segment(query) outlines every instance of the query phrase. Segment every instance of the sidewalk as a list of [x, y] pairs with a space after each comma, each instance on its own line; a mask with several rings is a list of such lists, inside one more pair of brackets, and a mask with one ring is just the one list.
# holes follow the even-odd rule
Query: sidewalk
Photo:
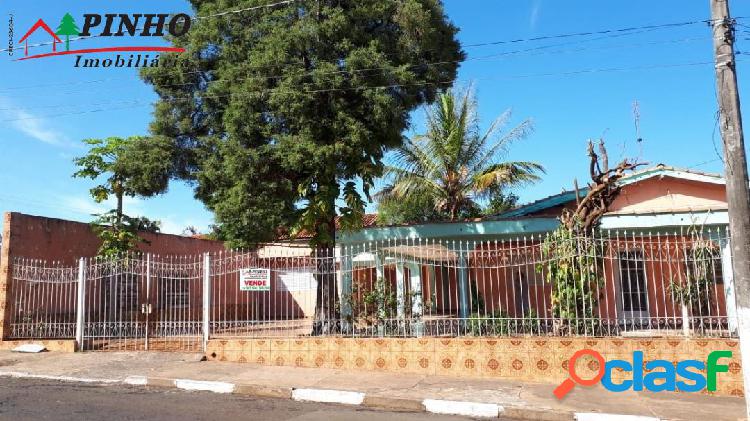
[[[0, 350], [0, 376], [46, 376], [62, 380], [101, 383], [125, 382], [130, 384], [256, 395], [260, 396], [325, 401], [333, 394], [338, 397], [331, 400], [375, 407], [420, 411], [439, 412], [452, 405], [441, 400], [491, 404], [472, 406], [478, 411], [499, 411], [503, 417], [523, 419], [574, 420], [577, 413], [628, 414], [667, 420], [736, 420], [744, 418], [744, 399], [693, 394], [633, 392], [611, 393], [599, 387], [577, 388], [561, 403], [552, 394], [553, 386], [548, 385], [492, 380], [481, 380], [415, 375], [396, 375], [391, 373], [359, 372], [325, 369], [261, 366], [245, 363], [202, 362], [198, 354], [131, 352], [21, 354]], [[323, 393], [319, 389], [359, 393]], [[607, 419], [602, 415], [595, 415], [592, 419]]]

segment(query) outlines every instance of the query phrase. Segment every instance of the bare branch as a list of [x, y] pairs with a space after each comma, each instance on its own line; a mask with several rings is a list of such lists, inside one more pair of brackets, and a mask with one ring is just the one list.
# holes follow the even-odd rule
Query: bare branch
[[561, 222], [571, 230], [583, 234], [590, 233], [598, 224], [601, 217], [605, 214], [620, 192], [618, 181], [630, 172], [646, 164], [625, 159], [612, 169], [609, 168], [608, 157], [603, 138], [599, 143], [599, 155], [594, 150], [593, 141], [589, 140], [588, 147], [588, 154], [590, 158], [590, 171], [591, 181], [587, 195], [580, 200], [577, 180], [575, 181], [576, 207], [574, 211], [565, 210], [561, 216]]

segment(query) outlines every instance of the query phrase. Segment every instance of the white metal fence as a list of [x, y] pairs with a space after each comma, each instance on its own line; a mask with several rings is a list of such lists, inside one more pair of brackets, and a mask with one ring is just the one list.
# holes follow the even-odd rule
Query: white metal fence
[[195, 256], [162, 257], [150, 255], [129, 255], [115, 260], [81, 259], [77, 267], [64, 267], [33, 260], [15, 259], [12, 267], [10, 338], [77, 338], [84, 349], [198, 349], [210, 337], [294, 337], [311, 335], [378, 336], [500, 336], [523, 335], [565, 336], [660, 335], [735, 336], [736, 324], [727, 232], [722, 229], [667, 233], [601, 232], [591, 237], [550, 239], [543, 236], [470, 240], [404, 239], [341, 245], [335, 249], [314, 251], [306, 247], [290, 244], [268, 244], [251, 251], [231, 251]]
[[50, 263], [38, 260], [25, 259], [21, 258], [14, 261], [12, 272], [13, 276], [11, 287], [7, 295], [11, 300], [10, 325], [10, 338], [71, 338], [75, 336], [76, 322], [76, 301], [78, 282], [78, 267], [66, 267], [56, 262]]

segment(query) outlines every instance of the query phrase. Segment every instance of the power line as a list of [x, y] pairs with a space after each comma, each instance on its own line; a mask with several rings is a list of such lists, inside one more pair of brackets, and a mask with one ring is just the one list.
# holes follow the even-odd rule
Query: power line
[[[499, 53], [487, 56], [482, 56], [461, 60], [434, 62], [415, 65], [409, 67], [443, 65], [459, 63], [465, 61], [482, 60], [487, 58], [524, 53], [567, 45], [596, 41], [604, 39], [619, 37], [638, 34], [649, 31], [645, 30], [643, 31], [625, 34], [615, 34], [607, 36], [570, 42], [553, 44], [525, 49]], [[15, 90], [26, 89], [45, 88], [59, 86], [67, 86], [81, 84], [97, 83], [127, 79], [131, 77], [106, 78], [86, 81], [80, 81], [64, 82], [52, 84], [42, 84], [1, 88], [0, 92]], [[346, 70], [337, 70], [323, 73], [348, 73], [385, 69], [384, 67], [371, 68]], [[196, 74], [206, 72], [200, 71], [190, 71], [182, 73], [182, 75]], [[321, 74], [321, 72], [310, 71], [305, 74]], [[184, 86], [188, 84], [176, 84], [174, 85], [162, 85], [165, 86]], [[331, 62], [331, 66], [339, 64]], [[268, 78], [274, 78], [274, 76], [268, 76]]]
[[[607, 35], [603, 37], [566, 43], [535, 47], [527, 49], [500, 53], [488, 56], [471, 58], [464, 61], [482, 60], [509, 55], [551, 48], [557, 46], [588, 42], [615, 37], [627, 36], [663, 28], [685, 26], [700, 23], [710, 23], [712, 20], [698, 20], [692, 21], [641, 26], [615, 29], [553, 35], [522, 39], [489, 42], [485, 43], [464, 45], [463, 47], [468, 47], [488, 45], [496, 45], [512, 43], [579, 36], [600, 35]], [[293, 3], [299, 0], [287, 0], [279, 2], [239, 9], [203, 16], [197, 18], [203, 19], [240, 13], [247, 11], [273, 7]], [[20, 89], [29, 89], [41, 87], [50, 87], [63, 85], [96, 83], [125, 78], [109, 78], [90, 81], [83, 81], [61, 84], [34, 85], [23, 87], [16, 87], [6, 88], [0, 91], [4, 91]], [[356, 73], [388, 69], [386, 67], [331, 71], [329, 74]], [[459, 60], [449, 61], [417, 64], [411, 67], [448, 65], [463, 62]], [[188, 74], [203, 73], [198, 71], [184, 72], [184, 76]], [[191, 84], [185, 84], [163, 85], [166, 86], [186, 86]], [[266, 78], [279, 78], [283, 76], [269, 76]], [[744, 19], [742, 16], [734, 19]], [[313, 72], [318, 75], [322, 72]], [[330, 63], [335, 65], [338, 63]]]
[[[35, 109], [56, 108], [64, 108], [62, 107], [70, 108], [70, 103], [65, 104], [59, 103], [58, 104], [29, 106], [9, 107], [0, 108], [0, 111], [19, 111]], [[120, 104], [128, 104], [136, 102], [140, 103], [144, 100], [133, 99], [132, 100], [120, 101], [111, 100], [109, 101], [98, 102], [82, 104], [82, 105], [89, 106], [111, 105]]]
[[[690, 67], [705, 65], [714, 65], [712, 61], [700, 62], [648, 65], [627, 67], [593, 68], [562, 72], [554, 72], [520, 75], [499, 76], [479, 78], [475, 80], [509, 80], [539, 77], [570, 76], [592, 73], [602, 73], [660, 69], [667, 68]], [[377, 89], [391, 89], [408, 87], [432, 85], [434, 86], [451, 85], [455, 83], [457, 79], [433, 82], [421, 82], [409, 84], [395, 84], [376, 86], [369, 86], [345, 88], [334, 88], [311, 90], [302, 90], [289, 88], [289, 91], [305, 94], [312, 94], [328, 92], [338, 92]], [[83, 111], [0, 120], [0, 122], [9, 122], [49, 118], [64, 116], [140, 107], [153, 104], [150, 100], [139, 103], [134, 101], [130, 106], [111, 108], [105, 107]], [[212, 99], [245, 97], [264, 94], [271, 89], [267, 89], [257, 92], [250, 92], [243, 94], [209, 95], [200, 96], [199, 99]], [[180, 97], [164, 98], [168, 101], [191, 100], [196, 98], [192, 97]]]
[[[526, 42], [531, 42], [543, 40], [584, 36], [622, 33], [640, 30], [653, 30], [667, 28], [681, 27], [701, 23], [710, 24], [712, 20], [697, 20], [691, 21], [638, 26], [634, 27], [601, 30], [551, 35], [536, 37], [518, 39], [494, 41], [472, 44], [466, 44], [461, 47], [468, 48]], [[199, 16], [194, 16], [197, 20], [242, 13], [248, 11], [275, 7], [297, 2], [299, 0], [287, 0], [278, 2], [217, 13], [211, 15]], [[42, 42], [44, 43], [29, 44], [27, 48], [50, 45], [55, 42]], [[92, 38], [99, 37], [99, 34], [94, 36], [70, 38], [69, 41], [77, 41]], [[746, 17], [736, 17], [735, 20], [740, 19], [746, 19]], [[0, 52], [8, 51], [9, 49], [0, 49]], [[143, 28], [138, 28], [135, 30], [140, 30]]]
[[[712, 20], [696, 20], [692, 21], [649, 25], [614, 29], [608, 29], [597, 31], [590, 31], [560, 34], [526, 38], [506, 40], [469, 44], [464, 45], [466, 48], [525, 42], [531, 42], [543, 40], [575, 37], [619, 33], [640, 30], [647, 30], [679, 27], [697, 24], [709, 24], [713, 22]], [[746, 19], [743, 17], [738, 17], [734, 19]]]
[[[519, 50], [509, 51], [477, 57], [471, 57], [464, 61], [459, 60], [424, 63], [406, 66], [410, 68], [428, 66], [426, 67], [462, 63], [468, 61], [481, 61], [506, 58], [512, 56], [538, 52], [531, 55], [541, 55], [556, 54], [594, 50], [605, 50], [634, 47], [640, 47], [648, 45], [673, 44], [683, 42], [689, 42], [706, 39], [702, 37], [695, 37], [672, 40], [657, 41], [594, 47], [586, 47], [575, 49], [545, 51], [550, 48], [590, 41], [586, 40], [569, 43], [560, 43]], [[297, 76], [352, 74], [396, 69], [393, 67], [374, 67], [370, 68], [323, 71], [308, 71]], [[131, 77], [123, 77], [119, 78], [111, 78], [65, 83], [33, 85], [0, 89], [0, 92], [11, 90], [45, 88], [60, 86], [68, 86], [72, 84], [84, 84], [105, 82], [116, 80], [128, 79]], [[266, 79], [280, 79], [286, 75], [262, 75], [258, 74], [230, 80], [232, 83], [253, 78]], [[221, 82], [228, 82], [227, 78], [204, 81], [205, 85]], [[159, 85], [161, 87], [176, 87], [192, 85], [194, 83], [173, 84]], [[187, 71], [179, 74], [183, 76], [194, 74], [205, 73], [201, 71]], [[619, 34], [593, 39], [597, 40], [605, 38], [623, 36]], [[74, 93], [82, 91], [70, 91], [66, 93]]]
[[705, 161], [695, 164], [688, 166], [687, 169], [692, 169], [710, 164], [716, 162], [723, 161], [723, 160], [719, 158], [715, 158], [715, 159]]
[[277, 6], [284, 5], [297, 2], [299, 0], [287, 0], [285, 1], [281, 1], [274, 3], [257, 6], [254, 6], [240, 9], [221, 12], [209, 15], [195, 17], [197, 20], [224, 16], [232, 14], [237, 14], [242, 13], [248, 11], [257, 10], [267, 8], [272, 8]]
[[104, 108], [97, 108], [93, 109], [74, 112], [68, 112], [64, 113], [54, 114], [39, 116], [23, 117], [17, 118], [12, 119], [0, 120], [0, 122], [11, 122], [29, 120], [33, 120], [51, 118], [62, 117], [60, 116], [77, 115], [86, 114], [99, 112], [120, 110], [125, 109], [136, 108], [152, 104], [153, 103], [147, 102], [138, 102], [133, 105], [129, 106], [118, 107]]
[[59, 203], [44, 202], [36, 200], [31, 200], [27, 198], [22, 198], [15, 196], [4, 195], [0, 195], [0, 199], [27, 205], [40, 207], [44, 207], [52, 209], [63, 209], [73, 213], [84, 215], [94, 215], [90, 212], [82, 208], [66, 205], [62, 205]]

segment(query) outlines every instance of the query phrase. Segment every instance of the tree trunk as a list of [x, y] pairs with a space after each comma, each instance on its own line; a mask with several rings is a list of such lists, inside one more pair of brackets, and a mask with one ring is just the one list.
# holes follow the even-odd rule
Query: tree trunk
[[[312, 335], [326, 335], [336, 333], [340, 331], [340, 308], [338, 292], [336, 281], [336, 272], [335, 249], [334, 244], [324, 244], [317, 247], [315, 251], [316, 269], [315, 277], [317, 282], [316, 293], [316, 301], [315, 312]], [[331, 216], [328, 222], [330, 238], [335, 239], [335, 216]]]
[[118, 226], [122, 223], [123, 209], [123, 194], [119, 189], [116, 193], [117, 204], [116, 217], [116, 222]]
[[317, 282], [316, 297], [315, 316], [312, 335], [325, 335], [335, 333], [339, 331], [339, 302], [336, 282], [335, 263], [333, 248], [327, 247], [322, 247], [317, 249], [315, 253], [316, 261], [316, 273], [315, 277]]

